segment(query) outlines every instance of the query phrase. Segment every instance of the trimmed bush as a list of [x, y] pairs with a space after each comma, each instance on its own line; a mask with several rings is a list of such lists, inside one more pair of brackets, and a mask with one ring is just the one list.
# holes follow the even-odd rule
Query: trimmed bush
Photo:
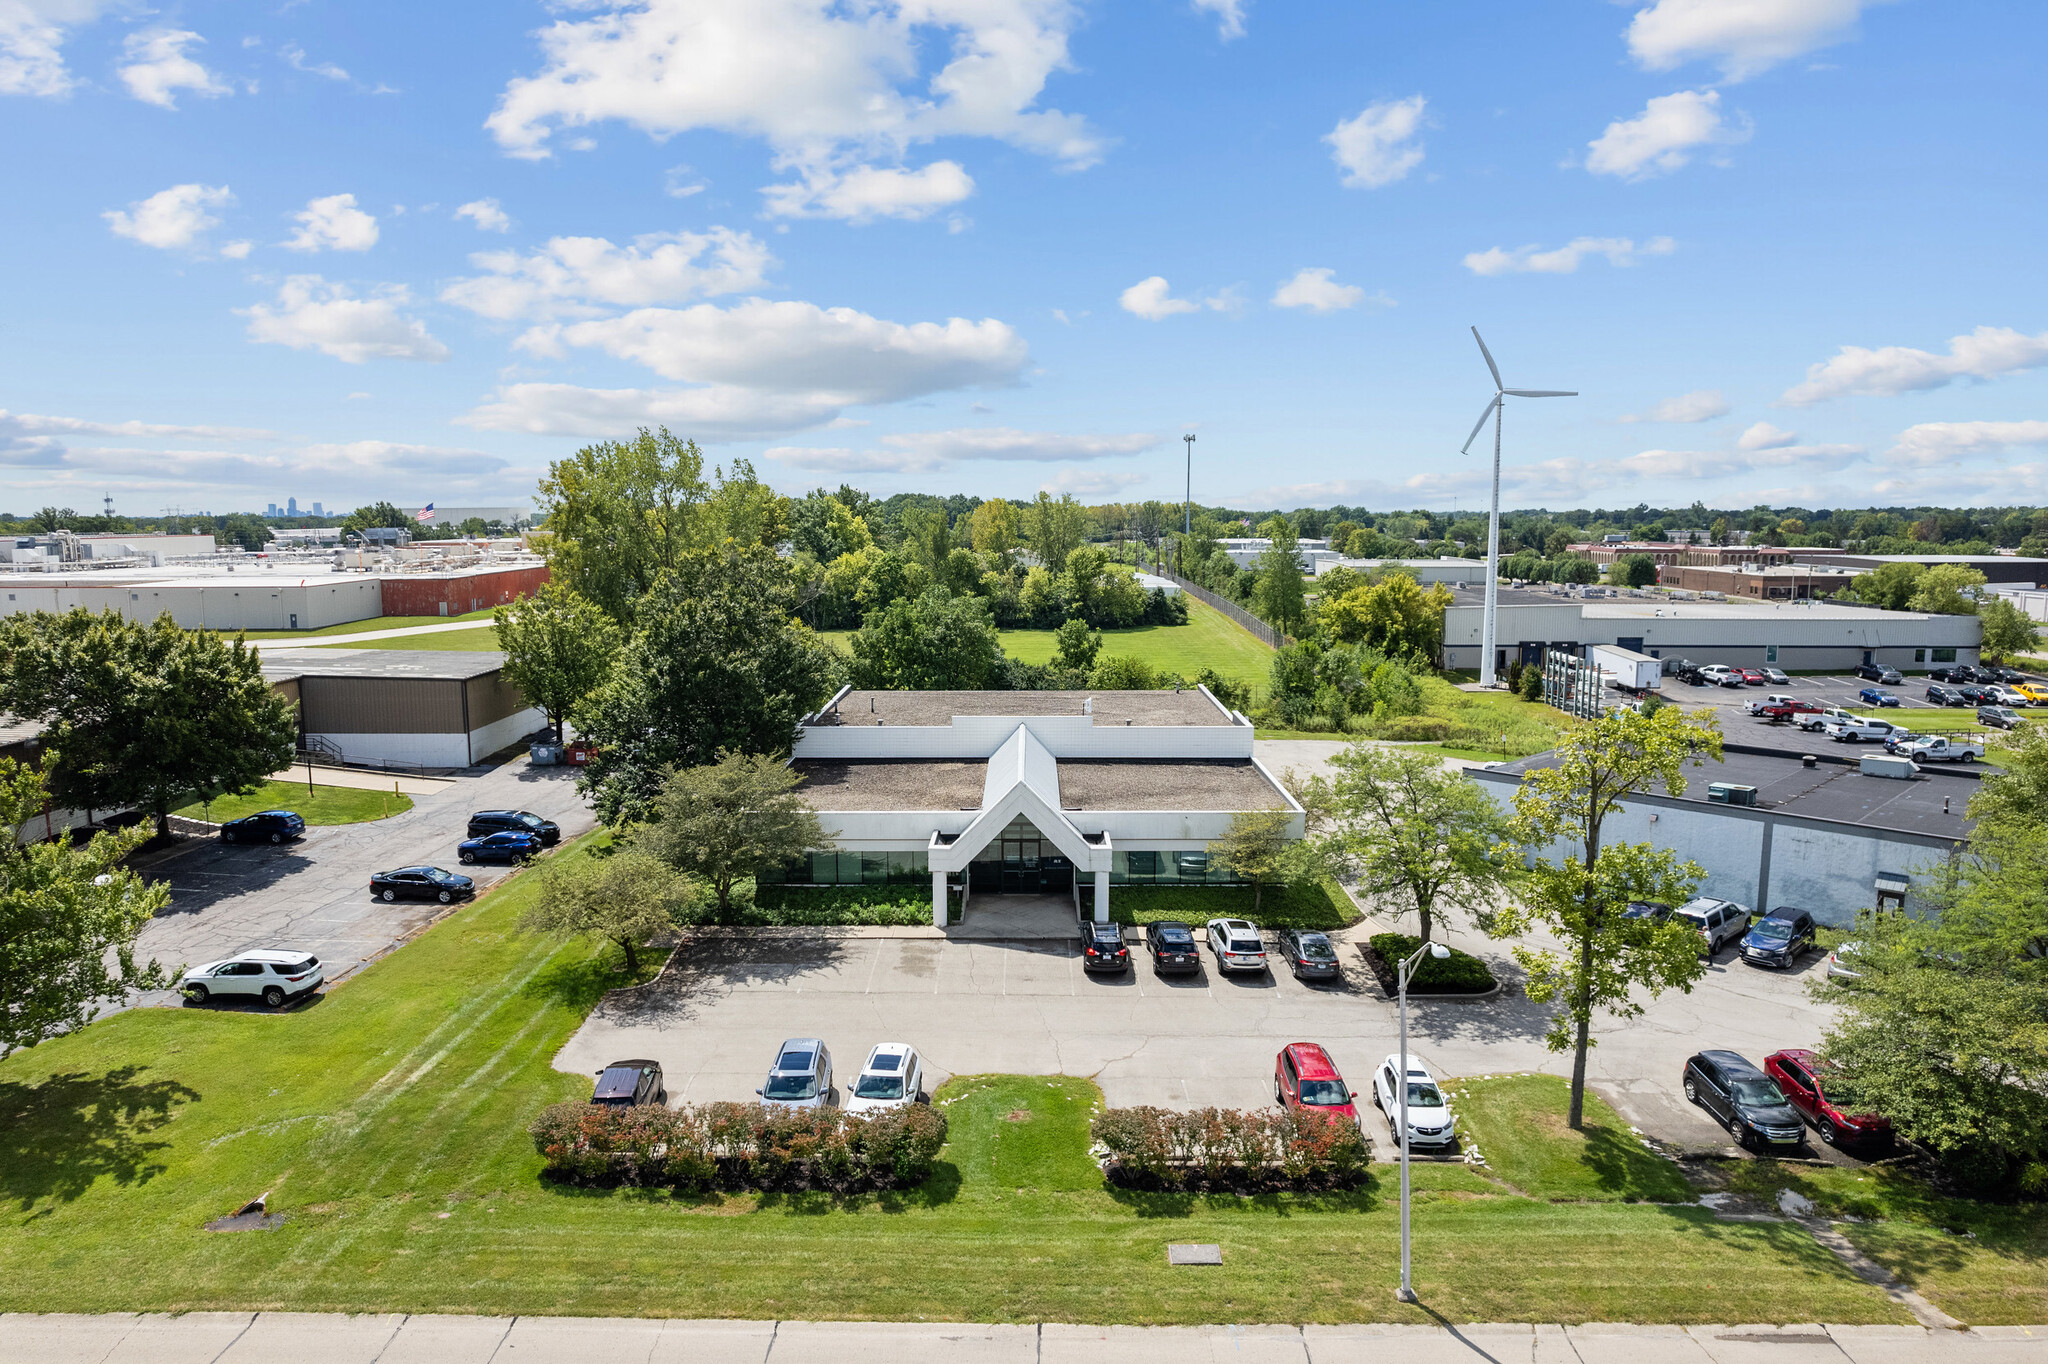
[[734, 912], [726, 922], [747, 926], [902, 925], [928, 925], [933, 920], [930, 885], [823, 886], [770, 884], [758, 886], [750, 904], [735, 898]]
[[622, 1108], [571, 1102], [549, 1106], [529, 1129], [550, 1176], [567, 1183], [616, 1186], [667, 1186], [691, 1193], [711, 1188], [848, 1191], [913, 1187], [926, 1181], [947, 1136], [947, 1119], [927, 1104], [914, 1104], [862, 1117], [831, 1108], [792, 1110], [756, 1104], [716, 1103], [671, 1109], [656, 1104]]
[[1254, 893], [1249, 886], [1112, 885], [1108, 896], [1111, 920], [1129, 927], [1166, 919], [1177, 919], [1199, 926], [1211, 917], [1241, 917], [1255, 920], [1263, 928], [1294, 928], [1331, 930], [1346, 926], [1361, 917], [1342, 888], [1330, 881], [1310, 880], [1287, 886], [1268, 886], [1261, 897], [1259, 913], [1253, 914]]
[[[1496, 981], [1485, 961], [1451, 947], [1449, 957], [1440, 959], [1427, 954], [1419, 961], [1409, 981], [1409, 995], [1482, 993], [1494, 988]], [[1398, 990], [1397, 966], [1421, 946], [1421, 938], [1399, 933], [1383, 933], [1370, 938], [1365, 956], [1384, 990], [1391, 996]]]
[[1102, 1150], [1105, 1176], [1113, 1184], [1129, 1188], [1201, 1191], [1307, 1191], [1354, 1187], [1365, 1180], [1371, 1157], [1370, 1144], [1355, 1120], [1307, 1109], [1239, 1110], [1208, 1108], [1186, 1112], [1145, 1106], [1107, 1110], [1093, 1121], [1090, 1132]]

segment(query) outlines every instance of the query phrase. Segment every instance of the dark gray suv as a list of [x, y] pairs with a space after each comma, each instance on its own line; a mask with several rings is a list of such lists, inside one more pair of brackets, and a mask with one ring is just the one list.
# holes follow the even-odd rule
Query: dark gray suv
[[553, 847], [561, 837], [558, 824], [531, 812], [512, 810], [488, 810], [473, 813], [468, 821], [467, 837], [474, 839], [500, 832], [528, 833], [540, 838], [543, 846]]
[[1738, 1053], [1724, 1050], [1707, 1050], [1690, 1057], [1683, 1070], [1682, 1087], [1687, 1099], [1712, 1114], [1741, 1147], [1763, 1150], [1793, 1150], [1804, 1144], [1805, 1127], [1776, 1082]]

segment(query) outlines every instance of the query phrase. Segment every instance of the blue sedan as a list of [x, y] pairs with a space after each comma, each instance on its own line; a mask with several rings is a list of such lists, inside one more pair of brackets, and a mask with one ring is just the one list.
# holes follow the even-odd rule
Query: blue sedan
[[458, 846], [459, 859], [467, 865], [483, 861], [520, 862], [541, 854], [544, 845], [540, 837], [534, 834], [514, 831], [505, 831], [463, 841]]
[[1874, 687], [1867, 687], [1860, 690], [1858, 694], [1860, 700], [1868, 706], [1884, 708], [1895, 708], [1901, 706], [1901, 700], [1895, 695]]

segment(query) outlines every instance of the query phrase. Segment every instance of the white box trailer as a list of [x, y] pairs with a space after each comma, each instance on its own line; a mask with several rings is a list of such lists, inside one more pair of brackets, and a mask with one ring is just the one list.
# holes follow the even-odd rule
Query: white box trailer
[[1659, 689], [1661, 685], [1661, 660], [1635, 651], [1607, 645], [1593, 645], [1589, 647], [1589, 659], [1604, 675], [1608, 685], [1624, 690], [1636, 692]]

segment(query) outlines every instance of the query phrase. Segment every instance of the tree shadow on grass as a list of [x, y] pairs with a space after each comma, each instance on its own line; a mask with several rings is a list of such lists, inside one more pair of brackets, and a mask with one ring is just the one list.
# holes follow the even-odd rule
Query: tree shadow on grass
[[[172, 1119], [175, 1107], [201, 1099], [199, 1092], [175, 1080], [142, 1080], [143, 1066], [127, 1066], [100, 1074], [66, 1073], [53, 1075], [38, 1084], [0, 1083], [0, 1194], [28, 1212], [45, 1200], [68, 1202], [80, 1197], [100, 1178], [110, 1178], [123, 1185], [145, 1183], [168, 1168], [160, 1156], [171, 1142], [146, 1139]], [[55, 1206], [47, 1206], [35, 1215], [49, 1216]]]
[[1584, 1148], [1579, 1158], [1602, 1191], [1620, 1195], [1624, 1201], [1689, 1202], [1696, 1195], [1677, 1167], [1644, 1147], [1633, 1135], [1602, 1124], [1588, 1123], [1584, 1129]]

